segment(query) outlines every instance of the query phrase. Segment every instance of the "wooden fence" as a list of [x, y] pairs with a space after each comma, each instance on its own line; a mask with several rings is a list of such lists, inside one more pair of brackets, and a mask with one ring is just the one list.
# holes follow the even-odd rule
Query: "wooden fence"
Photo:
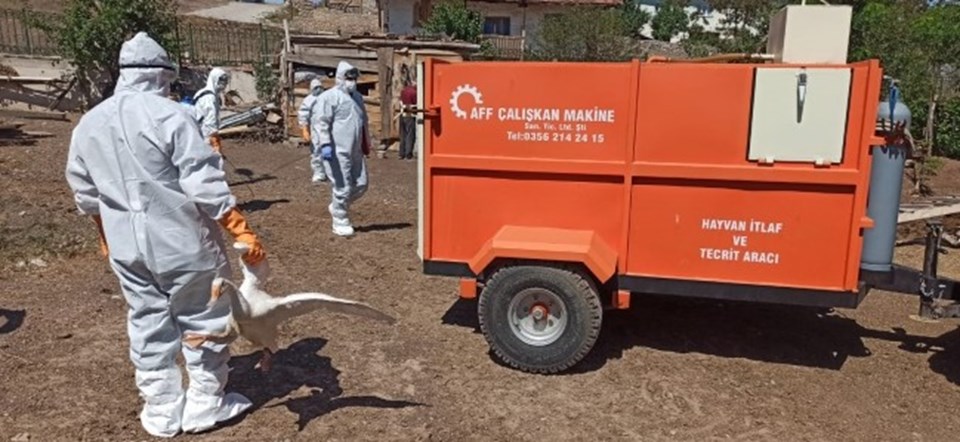
[[[180, 55], [176, 58], [185, 64], [200, 65], [248, 65], [264, 60], [271, 60], [283, 47], [283, 31], [259, 25], [231, 24], [202, 24], [191, 21], [178, 22], [176, 38], [180, 41]], [[54, 39], [47, 35], [45, 31], [32, 25], [26, 11], [6, 9], [0, 9], [0, 53], [35, 56], [57, 56], [61, 55]], [[43, 20], [59, 20], [60, 15], [45, 13], [35, 16]]]
[[274, 56], [280, 53], [283, 46], [284, 31], [255, 25], [211, 25], [187, 22], [178, 24], [178, 34], [182, 59], [185, 64], [202, 65], [244, 65], [262, 61], [271, 61]]
[[492, 54], [495, 58], [510, 60], [519, 60], [523, 59], [525, 48], [525, 38], [517, 36], [498, 36], [490, 35], [482, 38], [490, 47]]
[[[58, 55], [57, 47], [53, 39], [48, 36], [46, 32], [31, 25], [26, 11], [5, 9], [0, 9], [0, 53], [6, 53], [22, 55], [49, 56]], [[39, 13], [32, 13], [38, 20], [56, 20], [60, 17], [55, 14]]]

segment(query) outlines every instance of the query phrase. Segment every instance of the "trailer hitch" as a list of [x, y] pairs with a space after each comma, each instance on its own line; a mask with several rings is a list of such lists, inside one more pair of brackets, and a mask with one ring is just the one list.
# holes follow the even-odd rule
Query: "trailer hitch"
[[960, 317], [960, 307], [955, 296], [950, 296], [948, 300], [944, 298], [947, 293], [947, 281], [938, 278], [938, 261], [943, 228], [942, 223], [938, 218], [926, 221], [927, 231], [925, 244], [923, 268], [920, 280], [919, 292], [920, 298], [919, 317], [929, 319], [952, 318]]
[[888, 272], [861, 271], [861, 281], [869, 288], [910, 295], [919, 295], [920, 301], [918, 316], [925, 319], [960, 318], [960, 282], [947, 278], [943, 278], [938, 275], [938, 259], [943, 228], [941, 220], [933, 219], [926, 222], [927, 231], [925, 239], [924, 260], [922, 270], [896, 265]]

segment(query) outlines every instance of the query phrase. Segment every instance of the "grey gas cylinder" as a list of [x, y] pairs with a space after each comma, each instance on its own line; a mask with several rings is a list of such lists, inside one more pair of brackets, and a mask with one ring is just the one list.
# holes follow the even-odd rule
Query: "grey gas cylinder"
[[[874, 221], [874, 228], [865, 229], [861, 261], [861, 269], [879, 272], [891, 271], [896, 238], [902, 181], [906, 158], [909, 152], [908, 145], [884, 145], [872, 147], [872, 162], [869, 188], [867, 214]], [[893, 123], [903, 123], [909, 128], [911, 113], [907, 106], [900, 100], [898, 88], [893, 84], [888, 95], [889, 99], [879, 103], [877, 115], [878, 128], [883, 136], [892, 132], [894, 127]]]

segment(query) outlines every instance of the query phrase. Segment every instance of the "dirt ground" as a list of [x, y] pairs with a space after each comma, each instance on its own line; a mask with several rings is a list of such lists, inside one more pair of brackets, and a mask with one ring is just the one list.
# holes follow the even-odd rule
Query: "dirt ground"
[[[228, 427], [203, 435], [181, 437], [188, 441], [377, 440], [843, 440], [952, 441], [960, 427], [960, 332], [955, 321], [922, 324], [907, 317], [918, 309], [915, 297], [874, 292], [857, 310], [817, 311], [796, 308], [648, 298], [635, 300], [631, 311], [607, 313], [598, 346], [573, 373], [555, 376], [528, 375], [501, 366], [491, 358], [475, 321], [475, 303], [457, 301], [455, 280], [422, 276], [416, 252], [416, 164], [391, 158], [370, 160], [371, 190], [356, 207], [357, 238], [336, 240], [330, 232], [326, 188], [310, 185], [306, 150], [292, 146], [225, 140], [233, 189], [270, 253], [274, 277], [268, 289], [275, 294], [313, 289], [367, 301], [400, 318], [395, 327], [318, 313], [285, 324], [282, 345], [273, 374], [263, 375], [252, 369], [259, 355], [242, 340], [235, 344], [228, 390], [245, 393], [256, 403], [254, 411]], [[126, 349], [125, 308], [115, 278], [97, 252], [93, 223], [76, 215], [62, 174], [70, 124], [31, 122], [29, 129], [59, 134], [32, 147], [0, 147], [0, 307], [7, 319], [0, 319], [0, 441], [148, 440], [137, 419], [140, 406]], [[942, 273], [960, 278], [960, 251], [951, 250], [941, 258]], [[899, 261], [918, 266], [922, 249], [912, 246], [898, 249]]]

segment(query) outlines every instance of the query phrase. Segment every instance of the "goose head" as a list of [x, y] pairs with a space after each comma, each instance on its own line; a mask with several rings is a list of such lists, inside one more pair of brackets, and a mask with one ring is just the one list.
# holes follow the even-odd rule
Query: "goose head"
[[[253, 289], [258, 289], [266, 283], [270, 275], [270, 268], [267, 260], [263, 260], [255, 266], [249, 265], [241, 258], [238, 259], [243, 276], [243, 280], [240, 287], [240, 292], [245, 293]], [[232, 246], [242, 254], [249, 250], [249, 246], [243, 243], [237, 242]]]

